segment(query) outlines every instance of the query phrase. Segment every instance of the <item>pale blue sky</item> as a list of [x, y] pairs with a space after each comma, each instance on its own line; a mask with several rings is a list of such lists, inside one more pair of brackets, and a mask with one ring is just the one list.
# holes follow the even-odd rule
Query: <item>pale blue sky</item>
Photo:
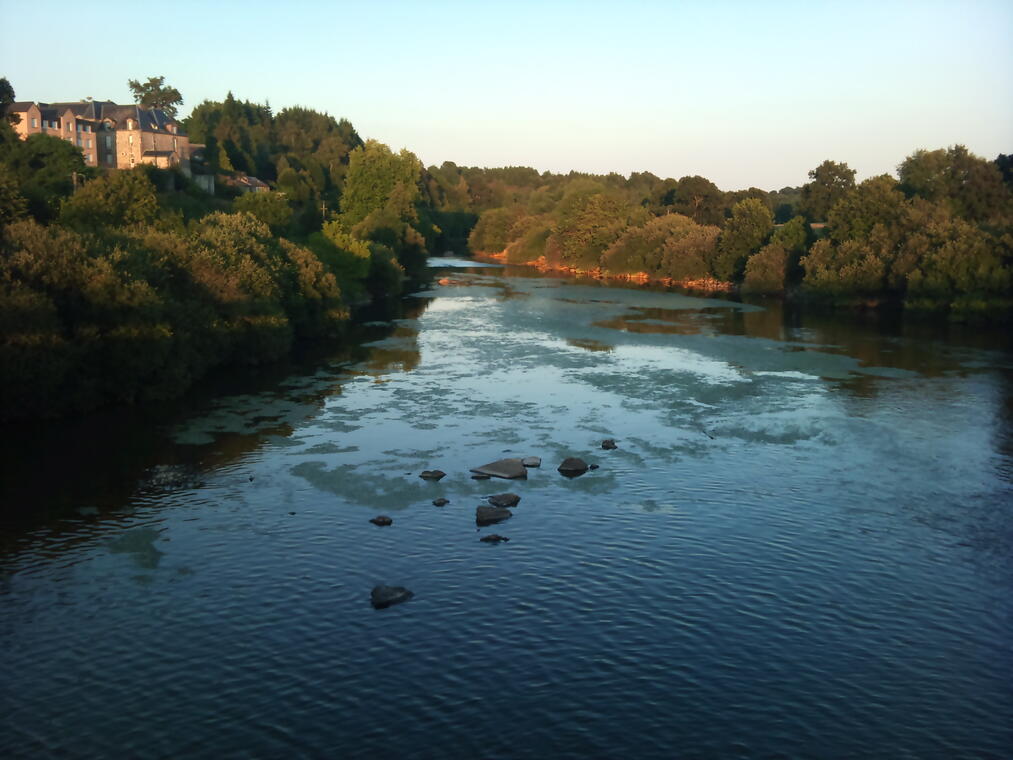
[[527, 165], [555, 171], [651, 171], [663, 177], [702, 174], [727, 190], [755, 185], [768, 190], [806, 182], [806, 172], [826, 158], [848, 162], [861, 178], [893, 170], [913, 150], [961, 143], [988, 159], [1013, 150], [1013, 2], [1006, 0], [952, 2], [525, 2], [276, 2], [213, 0], [153, 3], [0, 0], [0, 75], [9, 77], [20, 99], [50, 101], [92, 97], [130, 103], [126, 79], [162, 75], [184, 95], [183, 115], [204, 99], [221, 100], [230, 88], [237, 97], [282, 107], [301, 104], [350, 119], [362, 135], [414, 151], [427, 165], [452, 160], [461, 165]]

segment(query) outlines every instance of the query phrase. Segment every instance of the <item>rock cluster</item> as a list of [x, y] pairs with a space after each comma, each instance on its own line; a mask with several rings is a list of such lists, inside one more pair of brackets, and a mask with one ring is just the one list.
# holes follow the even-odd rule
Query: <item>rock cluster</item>
[[[483, 480], [495, 477], [506, 479], [527, 479], [527, 468], [540, 468], [541, 458], [534, 456], [522, 458], [508, 458], [499, 460], [471, 469], [472, 479]], [[489, 504], [476, 507], [476, 524], [481, 527], [495, 524], [510, 519], [513, 515], [509, 508], [517, 506], [522, 498], [517, 494], [507, 492], [485, 497]], [[409, 600], [414, 596], [413, 592], [402, 586], [379, 585], [372, 588], [371, 603], [374, 608], [381, 609]], [[582, 475], [588, 471], [598, 469], [598, 464], [589, 464], [578, 457], [567, 457], [557, 468], [562, 475], [570, 478]], [[425, 470], [419, 475], [424, 480], [438, 481], [447, 475], [442, 470]], [[497, 534], [481, 536], [480, 542], [495, 544], [508, 542], [510, 538]], [[379, 526], [390, 526], [394, 522], [388, 515], [378, 515], [369, 521]], [[601, 444], [602, 449], [610, 450], [618, 448], [614, 439], [604, 439]], [[450, 503], [449, 499], [440, 496], [431, 502], [440, 508]]]

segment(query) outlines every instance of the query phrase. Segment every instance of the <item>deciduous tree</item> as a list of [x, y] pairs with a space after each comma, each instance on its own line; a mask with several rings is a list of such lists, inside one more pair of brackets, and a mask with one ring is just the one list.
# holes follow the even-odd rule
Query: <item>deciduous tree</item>
[[855, 184], [855, 171], [849, 168], [847, 164], [826, 160], [807, 174], [811, 181], [802, 187], [800, 205], [802, 213], [811, 221], [825, 221], [830, 210]]
[[175, 119], [177, 112], [177, 106], [182, 105], [183, 99], [180, 93], [176, 88], [166, 85], [164, 76], [149, 77], [147, 81], [142, 83], [137, 80], [128, 80], [128, 85], [134, 96], [135, 102], [148, 108], [159, 108]]

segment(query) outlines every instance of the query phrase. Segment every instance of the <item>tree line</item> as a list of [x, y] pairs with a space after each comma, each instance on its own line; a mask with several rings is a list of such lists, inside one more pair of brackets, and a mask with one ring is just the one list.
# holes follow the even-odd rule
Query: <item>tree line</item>
[[[274, 118], [267, 107], [225, 101], [202, 104], [194, 113], [207, 124], [217, 123], [220, 154], [231, 162], [252, 144], [255, 155], [275, 162], [275, 191], [239, 194], [225, 186], [217, 196], [207, 195], [178, 171], [147, 166], [108, 172], [86, 167], [80, 150], [64, 140], [40, 133], [20, 141], [5, 109], [14, 100], [11, 85], [0, 82], [0, 418], [56, 415], [112, 403], [176, 396], [215, 366], [257, 364], [283, 357], [300, 338], [316, 340], [342, 335], [354, 304], [400, 296], [404, 281], [424, 267], [428, 238], [437, 234], [422, 212], [422, 163], [409, 151], [394, 152], [380, 142], [359, 140], [351, 125], [307, 109], [293, 109]], [[294, 172], [304, 193], [288, 191], [284, 171]], [[247, 142], [243, 135], [262, 127], [264, 143]]]
[[726, 193], [701, 176], [663, 180], [651, 174], [593, 176], [539, 174], [522, 170], [484, 174], [471, 190], [475, 172], [446, 165], [430, 173], [442, 202], [482, 210], [468, 240], [474, 251], [501, 254], [512, 263], [528, 263], [615, 275], [635, 275], [693, 286], [767, 294], [783, 294], [838, 303], [902, 302], [909, 308], [944, 309], [960, 315], [1009, 307], [1013, 268], [1013, 199], [1009, 156], [986, 161], [958, 145], [947, 149], [915, 151], [898, 166], [898, 179], [886, 174], [857, 183], [848, 164], [828, 160], [809, 172], [809, 183], [769, 193], [756, 188]]

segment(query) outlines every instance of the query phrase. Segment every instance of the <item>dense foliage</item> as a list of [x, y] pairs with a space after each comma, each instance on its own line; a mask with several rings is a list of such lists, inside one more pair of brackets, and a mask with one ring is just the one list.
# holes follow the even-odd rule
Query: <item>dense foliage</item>
[[648, 173], [602, 176], [541, 174], [522, 168], [491, 170], [460, 168], [450, 163], [428, 169], [425, 186], [432, 204], [441, 210], [479, 214], [468, 241], [473, 251], [502, 254], [512, 263], [531, 263], [613, 275], [665, 279], [700, 288], [740, 287], [743, 292], [793, 295], [835, 303], [869, 304], [892, 300], [920, 308], [946, 309], [961, 315], [1009, 306], [1013, 262], [1013, 202], [1010, 159], [1001, 155], [994, 163], [970, 154], [962, 145], [943, 150], [914, 152], [898, 168], [900, 181], [884, 174], [855, 185], [855, 172], [844, 163], [827, 160], [811, 171], [807, 185], [767, 193], [756, 188], [725, 193], [701, 176], [661, 179]]
[[317, 339], [342, 333], [352, 305], [371, 297], [397, 297], [406, 276], [424, 265], [427, 241], [440, 234], [422, 207], [422, 165], [409, 151], [395, 154], [378, 142], [361, 143], [350, 124], [306, 109], [289, 109], [275, 118], [268, 107], [234, 101], [231, 96], [222, 104], [203, 103], [191, 118], [222, 162], [236, 161], [273, 179], [273, 191], [214, 197], [203, 192], [179, 172], [142, 166], [133, 170], [103, 172], [85, 167], [80, 150], [65, 141], [41, 134], [21, 141], [4, 119], [0, 125], [0, 417], [54, 415], [110, 403], [176, 395], [216, 365], [263, 363], [284, 355], [298, 338]]

